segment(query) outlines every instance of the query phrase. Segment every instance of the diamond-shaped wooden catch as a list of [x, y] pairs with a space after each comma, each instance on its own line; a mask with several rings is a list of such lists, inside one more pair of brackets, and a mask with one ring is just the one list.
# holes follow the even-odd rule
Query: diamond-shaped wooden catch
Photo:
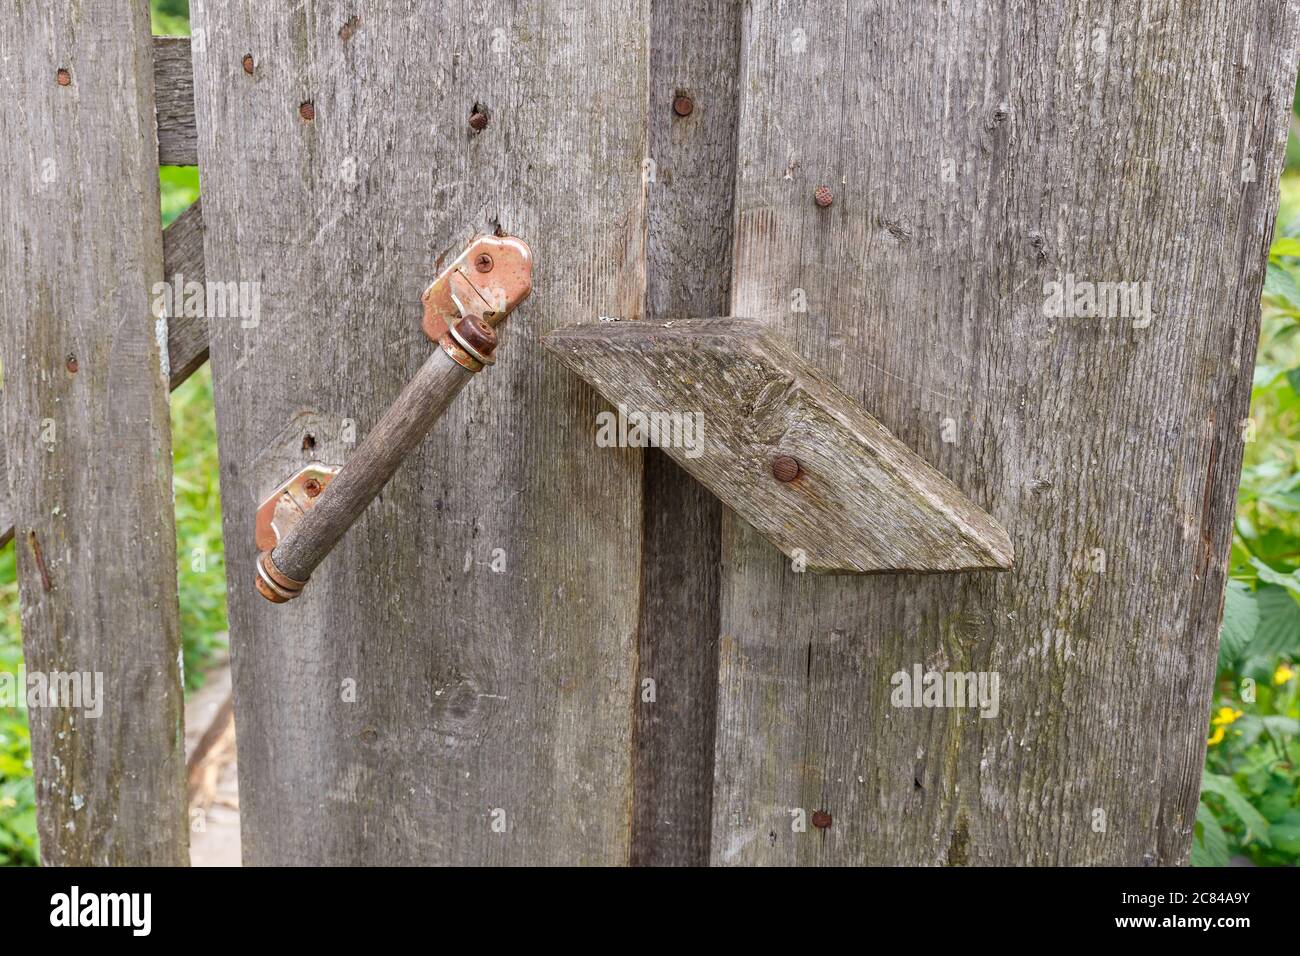
[[[912, 452], [862, 407], [757, 321], [731, 318], [654, 322], [594, 323], [552, 331], [544, 345], [646, 433], [652, 426], [659, 433], [655, 444], [791, 558], [803, 558], [808, 570], [834, 573], [931, 572], [1010, 568], [1014, 552], [1007, 532], [943, 476]], [[688, 442], [673, 441], [697, 429]], [[687, 415], [692, 428], [680, 428]]]

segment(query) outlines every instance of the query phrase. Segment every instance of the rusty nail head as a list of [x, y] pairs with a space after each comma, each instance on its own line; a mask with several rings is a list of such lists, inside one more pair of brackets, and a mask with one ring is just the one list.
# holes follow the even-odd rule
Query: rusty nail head
[[673, 110], [676, 115], [680, 117], [685, 117], [690, 115], [693, 111], [694, 106], [692, 98], [685, 94], [678, 94], [673, 101]]
[[66, 368], [69, 373], [76, 374], [79, 369], [79, 364], [77, 358], [73, 355], [70, 354], [67, 358], [66, 363]]
[[242, 65], [243, 69], [246, 74], [253, 74], [255, 65], [253, 56], [249, 53], [243, 56], [242, 61]]
[[798, 460], [791, 456], [781, 455], [773, 459], [771, 467], [773, 476], [780, 482], [789, 482], [795, 479], [802, 472]]
[[833, 202], [833, 194], [829, 186], [821, 185], [816, 188], [814, 196], [815, 202], [818, 206], [823, 208], [831, 206]]
[[488, 124], [488, 118], [486, 114], [476, 109], [471, 115], [469, 119], [469, 124], [472, 129], [476, 131], [482, 131]]
[[303, 489], [309, 498], [313, 498], [319, 495], [322, 491], [322, 487], [319, 481], [314, 478], [308, 478], [303, 484]]
[[65, 67], [57, 70], [56, 76], [58, 85], [63, 86], [67, 86], [71, 84], [71, 79], [69, 71]]
[[300, 104], [299, 111], [301, 118], [308, 121], [314, 120], [315, 114], [314, 104], [310, 101], [305, 101]]
[[490, 254], [485, 252], [479, 254], [475, 257], [474, 264], [477, 271], [481, 273], [489, 273], [493, 268], [494, 262]]
[[812, 822], [814, 826], [819, 829], [828, 829], [832, 824], [832, 817], [828, 812], [821, 810], [816, 810], [812, 815]]

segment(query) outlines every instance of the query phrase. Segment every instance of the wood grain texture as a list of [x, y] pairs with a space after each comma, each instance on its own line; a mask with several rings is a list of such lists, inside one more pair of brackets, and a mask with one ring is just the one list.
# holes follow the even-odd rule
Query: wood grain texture
[[385, 411], [345, 465], [292, 530], [277, 544], [271, 556], [278, 570], [294, 581], [307, 582], [316, 568], [389, 481], [397, 469], [475, 374], [458, 364], [440, 348], [435, 350]]
[[[721, 506], [717, 499], [656, 448], [645, 451], [643, 549], [637, 685], [654, 680], [653, 701], [638, 697], [635, 713], [633, 764], [634, 788], [631, 862], [635, 865], [705, 865], [708, 859], [713, 781], [713, 751], [717, 664]], [[654, 176], [647, 186], [647, 318], [656, 319], [721, 314], [727, 312], [735, 177], [741, 4], [736, 0], [717, 0], [688, 4], [681, 0], [652, 1], [651, 74], [648, 132]], [[671, 105], [678, 94], [690, 95], [695, 107], [688, 117], [677, 116]]]
[[[732, 312], [768, 319], [886, 426], [1011, 529], [1019, 562], [1011, 574], [830, 579], [797, 574], [741, 521], [726, 518], [713, 861], [724, 864], [1185, 864], [1198, 797], [1227, 554], [1258, 328], [1259, 302], [1296, 68], [1297, 4], [1280, 0], [1118, 3], [1104, 9], [1013, 0], [947, 6], [902, 0], [864, 5], [756, 0], [746, 13]], [[1000, 674], [1000, 711], [988, 720], [971, 710], [891, 707], [892, 674], [914, 668]], [[1150, 282], [1153, 320], [1049, 317], [1044, 282], [1076, 280]], [[830, 813], [831, 826], [794, 833], [793, 808]], [[831, 208], [812, 203], [818, 184], [834, 189]]]
[[[204, 282], [202, 238], [202, 221], [200, 205], [197, 201], [163, 231], [164, 275], [170, 278], [180, 274], [188, 281]], [[167, 317], [169, 385], [173, 391], [208, 360], [207, 325], [205, 318], [182, 316]], [[5, 444], [0, 441], [0, 547], [13, 537], [13, 511], [10, 498]], [[0, 392], [0, 407], [4, 406]]]
[[[203, 257], [203, 227], [201, 200], [196, 200], [163, 231], [163, 250], [166, 281], [187, 284], [191, 282], [204, 283], [206, 276]], [[185, 315], [183, 310], [175, 310], [182, 314], [167, 316], [169, 385], [173, 391], [208, 360], [208, 325], [206, 317]]]
[[[799, 570], [828, 573], [858, 573], [896, 571], [941, 572], [1010, 567], [1013, 552], [1006, 531], [891, 434], [855, 402], [760, 323], [731, 317], [651, 323], [595, 323], [553, 331], [543, 340], [556, 356], [596, 388], [636, 428], [800, 566]], [[793, 459], [790, 477], [778, 480], [775, 461]]]
[[[555, 325], [601, 314], [640, 317], [644, 292], [644, 189], [648, 5], [632, 0], [592, 7], [574, 2], [489, 2], [453, 10], [430, 0], [281, 7], [205, 0], [190, 7], [208, 42], [195, 56], [208, 277], [262, 281], [260, 326], [213, 321], [212, 352], [219, 429], [237, 720], [240, 736], [240, 795], [245, 863], [617, 863], [627, 861], [643, 466], [638, 451], [594, 448], [595, 395], [542, 352], [537, 337]], [[304, 597], [285, 607], [271, 606], [252, 590], [256, 503], [309, 457], [336, 463], [355, 449], [343, 439], [349, 419], [362, 438], [433, 348], [420, 333], [420, 293], [437, 272], [437, 261], [496, 224], [531, 243], [537, 264], [535, 291], [504, 328], [499, 363], [451, 408], [315, 575]], [[487, 129], [473, 134], [466, 122], [476, 103], [489, 115]], [[250, 76], [240, 62], [250, 52], [258, 65]]]
[[153, 37], [153, 53], [159, 163], [166, 165], [197, 165], [197, 134], [194, 105], [194, 84], [191, 56], [191, 41], [189, 37], [160, 37]]
[[7, 448], [15, 465], [8, 478], [15, 516], [25, 664], [31, 673], [83, 673], [83, 688], [101, 686], [102, 714], [89, 707], [32, 707], [30, 714], [42, 861], [48, 865], [187, 864], [188, 851], [184, 785], [183, 717], [167, 391], [150, 291], [163, 274], [148, 4], [81, 3], [74, 17], [49, 5], [21, 2], [0, 21], [0, 96], [12, 107], [0, 112], [0, 148], [10, 177], [0, 219], [0, 343], [5, 373], [4, 412]]

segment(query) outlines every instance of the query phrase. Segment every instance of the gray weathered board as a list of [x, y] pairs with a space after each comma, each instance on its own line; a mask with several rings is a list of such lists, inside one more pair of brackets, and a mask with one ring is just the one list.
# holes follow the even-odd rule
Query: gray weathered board
[[[632, 864], [637, 865], [704, 865], [708, 860], [713, 782], [714, 707], [716, 698], [721, 504], [658, 449], [645, 450], [641, 594], [637, 654], [637, 688], [633, 751]], [[652, 320], [727, 312], [739, 78], [740, 0], [653, 0], [652, 5], [648, 156], [653, 163], [647, 184], [646, 317]], [[672, 107], [678, 95], [690, 96], [694, 110], [682, 117]]]
[[197, 135], [195, 119], [190, 37], [154, 37], [153, 44], [155, 91], [159, 163], [169, 165], [197, 165]]
[[[189, 37], [152, 37], [155, 115], [157, 123], [157, 149], [159, 164], [196, 165], [193, 83]], [[190, 281], [202, 283], [202, 223], [200, 205], [197, 201], [163, 231], [164, 275], [170, 278], [180, 274]], [[206, 361], [208, 356], [206, 323], [199, 317], [181, 315], [168, 319], [170, 388], [174, 389]], [[4, 443], [0, 441], [0, 545], [7, 543], [13, 535], [13, 513], [7, 489], [7, 456]]]
[[[211, 320], [229, 579], [245, 863], [616, 863], [629, 859], [630, 749], [640, 567], [642, 460], [638, 451], [595, 449], [591, 436], [599, 399], [540, 349], [539, 334], [565, 321], [642, 312], [648, 3], [632, 0], [600, 5], [490, 2], [453, 10], [433, 1], [294, 7], [195, 0], [192, 23], [207, 39], [195, 62], [208, 278], [260, 282], [260, 321]], [[253, 591], [253, 514], [258, 500], [308, 458], [346, 459], [351, 426], [364, 435], [433, 348], [420, 333], [419, 297], [443, 254], [496, 225], [531, 242], [537, 261], [534, 294], [505, 325], [498, 363], [475, 379], [317, 572], [304, 598], [273, 607]], [[476, 104], [488, 112], [489, 126], [475, 135], [466, 122]]]
[[[171, 281], [173, 277], [182, 276], [185, 282], [204, 283], [201, 204], [197, 200], [163, 231], [163, 274]], [[207, 324], [203, 317], [183, 314], [167, 316], [168, 367], [169, 389], [175, 390], [206, 362], [208, 357]], [[8, 487], [8, 471], [5, 445], [0, 441], [0, 545], [7, 543], [13, 536], [13, 512]]]
[[[1258, 327], [1258, 305], [1296, 69], [1297, 5], [1279, 0], [1118, 3], [1105, 8], [1016, 2], [942, 5], [900, 0], [864, 5], [756, 0], [746, 12], [732, 313], [766, 318], [887, 426], [1011, 530], [1018, 561], [1012, 573], [834, 579], [801, 574], [741, 520], [724, 518], [721, 651], [712, 859], [718, 864], [1178, 864], [1186, 862], [1196, 811], [1227, 553]], [[891, 707], [893, 674], [922, 669], [999, 674], [998, 714], [985, 719], [974, 708]], [[1150, 282], [1152, 319], [1050, 317], [1044, 282]], [[798, 832], [799, 811], [829, 813], [831, 826]], [[813, 190], [824, 183], [836, 193], [831, 208], [814, 206]]]
[[[554, 330], [543, 339], [548, 349], [618, 407], [623, 431], [664, 450], [683, 468], [806, 571], [827, 573], [936, 572], [1008, 568], [1013, 558], [1007, 532], [777, 336], [762, 322], [733, 317], [625, 323], [597, 322]], [[781, 457], [798, 463], [790, 480], [777, 480], [772, 464]]]
[[167, 390], [150, 292], [163, 273], [148, 5], [93, 2], [71, 17], [54, 5], [23, 3], [0, 20], [0, 98], [0, 139], [8, 200], [0, 209], [0, 339], [5, 371], [4, 412], [19, 571], [25, 663], [29, 674], [83, 673], [83, 687], [100, 687], [99, 705], [83, 695], [80, 707], [33, 707], [29, 710], [42, 860], [47, 864], [184, 864], [187, 860], [180, 656]]

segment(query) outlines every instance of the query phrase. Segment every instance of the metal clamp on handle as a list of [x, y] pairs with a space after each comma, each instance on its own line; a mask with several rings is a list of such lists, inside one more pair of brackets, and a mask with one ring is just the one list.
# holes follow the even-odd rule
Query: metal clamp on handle
[[423, 296], [425, 334], [439, 345], [340, 470], [316, 463], [298, 472], [263, 503], [258, 512], [256, 539], [260, 551], [256, 567], [256, 590], [273, 603], [285, 603], [300, 595], [311, 575], [443, 413], [474, 374], [494, 362], [498, 340], [495, 330], [531, 291], [531, 251], [521, 240], [506, 236], [479, 237], [428, 287]]

